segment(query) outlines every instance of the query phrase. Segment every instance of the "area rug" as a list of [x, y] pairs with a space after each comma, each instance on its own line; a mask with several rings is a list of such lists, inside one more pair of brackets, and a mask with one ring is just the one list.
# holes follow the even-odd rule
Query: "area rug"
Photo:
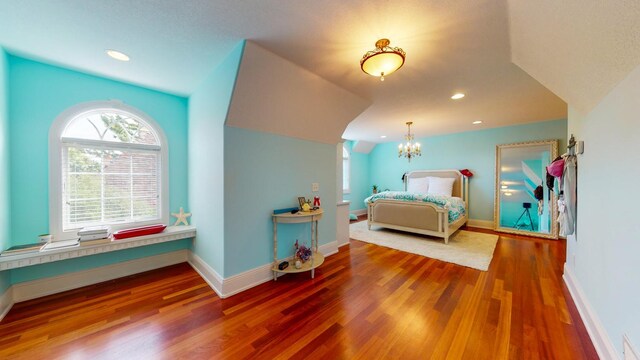
[[462, 230], [457, 231], [454, 235], [449, 238], [449, 242], [445, 245], [443, 239], [429, 236], [404, 232], [373, 226], [368, 230], [366, 221], [350, 224], [350, 238], [427, 257], [476, 269], [486, 271], [492, 259], [494, 250], [498, 239], [498, 235], [487, 234]]

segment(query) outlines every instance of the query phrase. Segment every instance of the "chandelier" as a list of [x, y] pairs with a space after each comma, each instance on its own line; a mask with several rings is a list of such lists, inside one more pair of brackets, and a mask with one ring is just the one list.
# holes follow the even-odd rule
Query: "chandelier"
[[384, 81], [384, 76], [394, 72], [403, 66], [406, 54], [400, 47], [389, 47], [390, 41], [389, 39], [380, 39], [375, 43], [376, 49], [366, 52], [360, 62], [362, 71], [370, 75], [380, 77], [381, 81]]
[[413, 122], [406, 122], [408, 128], [408, 132], [406, 136], [405, 134], [406, 143], [402, 144], [403, 143], [399, 144], [398, 149], [398, 157], [403, 157], [407, 158], [410, 163], [411, 159], [417, 156], [421, 156], [420, 143], [414, 142], [414, 137], [411, 133], [410, 128]]

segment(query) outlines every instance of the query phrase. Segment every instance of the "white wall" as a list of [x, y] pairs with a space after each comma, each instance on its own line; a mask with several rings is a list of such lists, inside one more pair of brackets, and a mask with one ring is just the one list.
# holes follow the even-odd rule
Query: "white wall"
[[578, 157], [578, 195], [577, 236], [569, 238], [567, 242], [567, 266], [574, 275], [596, 317], [600, 321], [618, 356], [622, 356], [622, 338], [625, 333], [637, 349], [640, 345], [640, 307], [638, 303], [640, 296], [640, 194], [638, 190], [640, 179], [640, 67], [637, 67], [585, 116], [571, 107], [569, 113], [569, 132], [585, 142], [585, 153]]

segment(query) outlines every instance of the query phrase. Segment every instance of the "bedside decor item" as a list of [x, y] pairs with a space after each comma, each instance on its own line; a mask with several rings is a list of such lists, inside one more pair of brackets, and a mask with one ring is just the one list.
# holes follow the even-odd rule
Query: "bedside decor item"
[[289, 262], [288, 261], [285, 261], [281, 262], [278, 266], [279, 270], [283, 270], [287, 268], [289, 266]]
[[172, 213], [171, 215], [175, 217], [176, 217], [176, 221], [173, 226], [179, 226], [177, 225], [183, 224], [188, 226], [189, 224], [187, 220], [187, 218], [191, 216], [193, 214], [189, 213], [185, 213], [182, 207], [180, 207], [180, 209], [179, 213]]
[[313, 207], [320, 207], [320, 197], [318, 196], [314, 196]]
[[408, 127], [408, 132], [405, 136], [406, 142], [405, 144], [399, 144], [398, 151], [398, 157], [404, 157], [408, 159], [408, 163], [413, 158], [417, 156], [421, 156], [421, 147], [420, 143], [414, 141], [414, 137], [411, 133], [410, 127], [414, 123], [410, 121], [405, 123]]
[[302, 262], [301, 264], [300, 260], [297, 260], [295, 263], [295, 267], [296, 269], [300, 269], [302, 266]]
[[378, 185], [375, 185], [375, 183], [372, 187], [372, 192], [373, 194], [377, 194], [378, 192]]
[[390, 47], [390, 40], [384, 38], [378, 40], [375, 44], [376, 48], [375, 49], [364, 54], [364, 55], [360, 62], [362, 70], [366, 73], [373, 76], [380, 77], [381, 82], [385, 80], [384, 76], [393, 73], [404, 65], [406, 55], [405, 51], [398, 47]]
[[307, 203], [304, 203], [302, 206], [302, 211], [307, 212], [308, 212], [311, 210], [311, 206]]

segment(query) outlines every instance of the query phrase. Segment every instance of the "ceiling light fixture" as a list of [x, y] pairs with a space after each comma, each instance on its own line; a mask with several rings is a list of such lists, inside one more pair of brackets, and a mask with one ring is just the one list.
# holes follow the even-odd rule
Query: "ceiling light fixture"
[[473, 121], [472, 124], [477, 125], [482, 123], [482, 121], [478, 120], [477, 121]]
[[398, 157], [403, 157], [407, 158], [410, 163], [412, 158], [417, 156], [421, 156], [420, 143], [414, 142], [414, 137], [411, 133], [410, 128], [413, 122], [405, 122], [408, 127], [408, 132], [406, 136], [405, 135], [406, 143], [404, 144], [399, 144], [398, 151]]
[[121, 61], [128, 61], [130, 60], [129, 56], [119, 51], [110, 49], [105, 51], [107, 55], [114, 59]]
[[379, 137], [383, 139], [387, 137], [386, 135], [382, 135]]
[[457, 93], [452, 96], [451, 95], [451, 99], [456, 100], [461, 99], [465, 97], [465, 94], [461, 93]]
[[366, 52], [360, 62], [362, 70], [366, 73], [373, 76], [380, 77], [380, 81], [384, 81], [384, 76], [394, 72], [404, 65], [406, 53], [400, 47], [389, 47], [390, 41], [389, 39], [380, 39], [375, 43], [376, 49]]
[[512, 196], [512, 193], [508, 192], [504, 193], [505, 196]]
[[509, 187], [506, 185], [502, 185], [501, 187], [502, 189], [506, 189]]

